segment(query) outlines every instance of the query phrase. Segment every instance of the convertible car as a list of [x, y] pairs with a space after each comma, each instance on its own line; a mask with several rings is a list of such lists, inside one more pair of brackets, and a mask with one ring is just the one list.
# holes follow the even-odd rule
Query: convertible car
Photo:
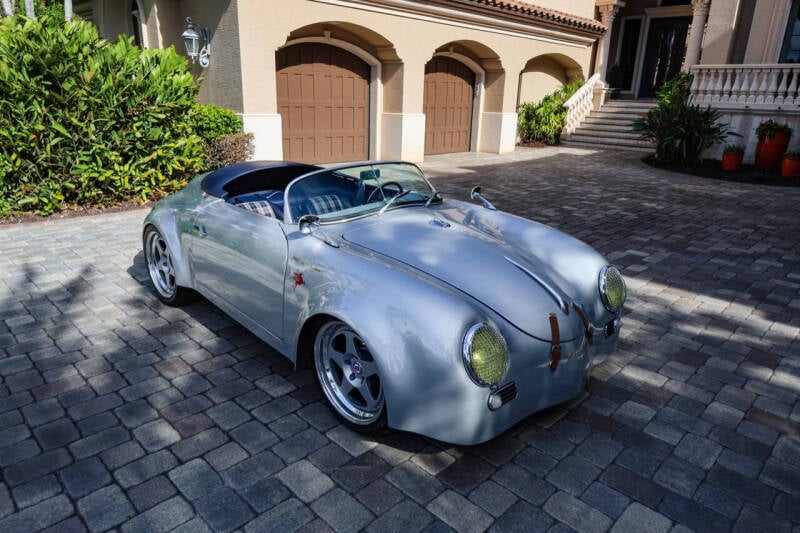
[[158, 297], [170, 306], [185, 303], [195, 290], [293, 362], [313, 368], [324, 398], [344, 423], [359, 431], [374, 432], [386, 426], [457, 444], [475, 444], [491, 439], [538, 410], [569, 400], [583, 390], [593, 358], [615, 349], [626, 290], [620, 272], [589, 246], [550, 227], [498, 211], [476, 186], [469, 195], [476, 204], [442, 198], [416, 165], [404, 162], [367, 162], [328, 167], [286, 162], [243, 162], [195, 177], [183, 190], [159, 202], [145, 219], [143, 231], [144, 258]]

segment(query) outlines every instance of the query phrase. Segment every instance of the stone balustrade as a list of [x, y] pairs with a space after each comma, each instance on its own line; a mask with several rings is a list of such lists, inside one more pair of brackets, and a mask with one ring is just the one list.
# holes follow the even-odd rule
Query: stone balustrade
[[739, 65], [728, 64], [724, 65], [697, 65], [691, 68], [694, 75], [691, 92], [694, 103], [702, 105], [710, 105], [717, 108], [767, 110], [796, 109], [800, 102], [800, 65], [792, 64], [743, 64]]
[[601, 75], [598, 73], [592, 76], [579, 90], [562, 105], [567, 109], [566, 122], [561, 134], [565, 137], [571, 135], [594, 108], [596, 97], [595, 92], [603, 89], [604, 85], [601, 79]]

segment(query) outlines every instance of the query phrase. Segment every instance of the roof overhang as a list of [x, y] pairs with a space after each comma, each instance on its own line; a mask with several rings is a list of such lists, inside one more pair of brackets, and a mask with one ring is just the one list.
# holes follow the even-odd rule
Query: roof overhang
[[422, 20], [430, 20], [442, 24], [497, 33], [575, 47], [584, 48], [593, 44], [606, 31], [606, 27], [598, 21], [575, 16], [538, 7], [524, 2], [507, 0], [313, 0], [323, 3], [394, 15], [402, 14], [407, 17]]

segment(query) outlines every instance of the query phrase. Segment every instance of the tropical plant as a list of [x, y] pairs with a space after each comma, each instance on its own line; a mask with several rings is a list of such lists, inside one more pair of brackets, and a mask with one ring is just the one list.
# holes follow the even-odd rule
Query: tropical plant
[[66, 24], [45, 12], [36, 20], [19, 15], [0, 19], [0, 199], [0, 216], [13, 212], [32, 211], [47, 214], [71, 204], [106, 204], [132, 198], [143, 200], [160, 197], [183, 186], [188, 178], [202, 168], [204, 143], [194, 133], [190, 114], [199, 88], [184, 59], [172, 49], [139, 50], [127, 36], [112, 44], [100, 38], [92, 23], [76, 21]]
[[773, 139], [777, 133], [784, 133], [788, 136], [791, 137], [793, 133], [793, 129], [786, 123], [781, 124], [769, 118], [768, 120], [762, 121], [756, 129], [756, 133], [759, 140], [766, 138]]
[[726, 153], [741, 154], [745, 153], [745, 146], [741, 144], [729, 144], [725, 146], [723, 151]]
[[529, 102], [522, 104], [519, 111], [518, 120], [518, 129], [521, 142], [528, 142], [535, 141], [553, 145], [558, 143], [566, 120], [566, 109], [562, 106], [584, 83], [581, 78], [567, 83], [552, 93], [547, 95], [538, 103]]
[[681, 163], [698, 162], [703, 151], [715, 144], [724, 142], [728, 136], [739, 136], [739, 134], [729, 131], [728, 125], [720, 123], [721, 113], [709, 106], [705, 108], [690, 103], [690, 90], [692, 79], [690, 74], [682, 73], [671, 80], [665, 82], [657, 94], [658, 98], [658, 105], [633, 122], [632, 126], [634, 130], [640, 133], [642, 139], [649, 140], [655, 144], [657, 160], [672, 161]]
[[796, 159], [800, 159], [800, 150], [790, 150], [792, 151], [787, 151], [784, 155], [784, 157], [789, 158]]

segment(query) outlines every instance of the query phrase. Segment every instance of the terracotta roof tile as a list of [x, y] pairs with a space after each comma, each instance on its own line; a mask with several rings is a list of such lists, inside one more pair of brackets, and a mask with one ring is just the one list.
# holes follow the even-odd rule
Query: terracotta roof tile
[[463, 3], [469, 3], [496, 9], [512, 13], [517, 13], [527, 17], [541, 20], [559, 25], [566, 26], [588, 31], [594, 33], [603, 33], [608, 29], [600, 21], [577, 16], [567, 13], [538, 6], [522, 0], [462, 0]]

